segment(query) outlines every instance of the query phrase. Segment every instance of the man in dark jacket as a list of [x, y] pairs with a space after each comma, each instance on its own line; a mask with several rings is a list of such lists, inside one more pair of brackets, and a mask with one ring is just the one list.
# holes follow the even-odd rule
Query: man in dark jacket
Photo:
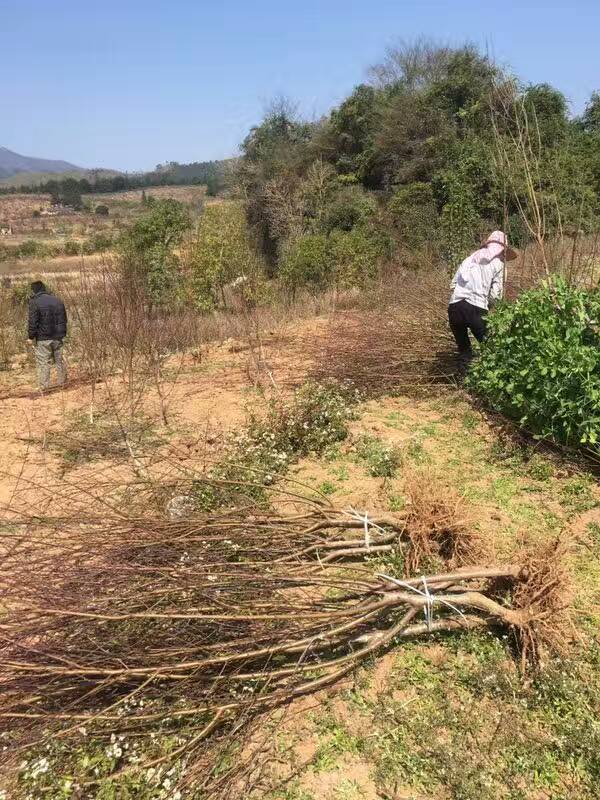
[[34, 344], [40, 390], [44, 391], [48, 389], [50, 377], [50, 370], [52, 363], [56, 366], [59, 386], [66, 382], [67, 372], [62, 352], [63, 340], [67, 334], [67, 317], [64, 304], [59, 298], [49, 292], [41, 281], [36, 281], [31, 284], [32, 296], [29, 303], [28, 337]]

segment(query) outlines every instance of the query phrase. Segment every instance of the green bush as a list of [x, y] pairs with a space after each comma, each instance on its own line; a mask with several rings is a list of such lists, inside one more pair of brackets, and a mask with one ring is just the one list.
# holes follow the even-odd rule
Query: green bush
[[64, 241], [63, 250], [65, 256], [72, 256], [79, 255], [81, 251], [81, 246], [78, 242], [71, 240]]
[[101, 204], [95, 207], [95, 214], [97, 215], [104, 216], [108, 216], [109, 214], [109, 207], [103, 204]]
[[341, 187], [332, 197], [324, 211], [322, 226], [327, 233], [335, 229], [349, 231], [357, 225], [362, 225], [372, 218], [378, 208], [374, 195], [367, 192], [360, 186], [354, 185], [347, 185]]
[[190, 288], [193, 303], [199, 310], [209, 311], [219, 306], [227, 307], [226, 287], [238, 280], [238, 289], [243, 287], [245, 300], [256, 299], [256, 295], [263, 276], [263, 266], [252, 245], [243, 207], [236, 202], [205, 206], [198, 226], [196, 239], [190, 251], [189, 262], [191, 277]]
[[389, 237], [372, 228], [361, 226], [348, 231], [336, 229], [328, 236], [321, 234], [305, 235], [289, 243], [280, 272], [281, 277], [288, 287], [294, 289], [300, 286], [310, 286], [314, 288], [323, 288], [328, 285], [335, 284], [342, 287], [363, 286], [375, 277], [380, 263], [391, 252], [391, 242]]
[[15, 249], [18, 256], [23, 258], [32, 257], [43, 258], [48, 256], [48, 249], [44, 244], [32, 239], [28, 239]]
[[398, 189], [389, 201], [388, 208], [404, 245], [410, 247], [421, 247], [431, 241], [435, 235], [439, 224], [439, 216], [433, 192], [431, 185], [421, 182], [414, 182]]
[[331, 251], [328, 237], [323, 234], [304, 235], [288, 244], [280, 271], [280, 275], [287, 286], [292, 289], [302, 286], [310, 286], [314, 288], [324, 288], [330, 281], [333, 270]]
[[488, 337], [481, 351], [481, 357], [473, 364], [468, 380], [469, 387], [498, 410], [517, 421], [532, 433], [570, 445], [583, 444], [597, 449], [600, 432], [600, 291], [589, 292], [568, 286], [562, 279], [523, 294], [514, 304], [502, 304], [490, 315]]
[[335, 279], [336, 284], [343, 287], [364, 286], [374, 279], [383, 260], [391, 255], [391, 239], [384, 233], [374, 228], [361, 226], [349, 231], [335, 230], [330, 237]]
[[374, 477], [393, 477], [402, 461], [402, 455], [400, 449], [394, 445], [385, 443], [377, 437], [365, 434], [357, 441], [356, 448], [356, 455], [368, 468], [369, 474]]

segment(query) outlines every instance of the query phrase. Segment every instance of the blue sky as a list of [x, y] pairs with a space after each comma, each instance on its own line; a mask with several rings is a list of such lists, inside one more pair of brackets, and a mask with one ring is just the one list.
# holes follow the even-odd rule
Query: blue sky
[[0, 144], [27, 155], [65, 159], [84, 166], [103, 166], [126, 170], [146, 169], [166, 160], [191, 161], [225, 157], [236, 153], [238, 144], [274, 96], [284, 94], [297, 101], [303, 114], [316, 118], [342, 99], [354, 85], [365, 79], [367, 68], [382, 57], [387, 45], [425, 35], [449, 43], [469, 41], [479, 44], [528, 82], [548, 81], [566, 93], [574, 112], [580, 112], [593, 89], [600, 89], [600, 0], [545, 1], [507, 0], [496, 4], [472, 0], [370, 0], [298, 0], [160, 0], [0, 0], [0, 73], [3, 87], [0, 109]]

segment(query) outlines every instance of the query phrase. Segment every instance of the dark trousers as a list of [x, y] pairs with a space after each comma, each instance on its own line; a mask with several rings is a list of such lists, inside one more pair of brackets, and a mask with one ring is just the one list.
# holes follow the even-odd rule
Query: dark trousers
[[486, 332], [486, 311], [465, 301], [465, 299], [455, 303], [451, 303], [448, 308], [448, 315], [450, 327], [456, 341], [459, 352], [459, 360], [461, 371], [465, 371], [473, 357], [469, 330], [479, 342], [484, 340]]

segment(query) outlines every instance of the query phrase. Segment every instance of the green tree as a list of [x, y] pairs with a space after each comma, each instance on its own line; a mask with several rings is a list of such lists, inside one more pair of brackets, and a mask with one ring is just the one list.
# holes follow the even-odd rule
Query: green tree
[[121, 258], [124, 271], [126, 277], [143, 281], [152, 301], [156, 303], [166, 302], [172, 295], [177, 286], [179, 259], [174, 249], [182, 240], [184, 233], [189, 229], [191, 222], [189, 212], [185, 205], [173, 199], [158, 200], [150, 206], [150, 210], [133, 225], [122, 237], [120, 243]]
[[521, 98], [528, 119], [543, 147], [553, 147], [558, 145], [566, 138], [568, 131], [568, 120], [566, 99], [562, 93], [546, 83], [529, 86]]
[[591, 97], [580, 120], [581, 128], [587, 133], [596, 135], [600, 135], [600, 92], [597, 91], [592, 93]]
[[224, 287], [237, 280], [247, 300], [255, 292], [262, 276], [262, 267], [254, 249], [251, 244], [243, 207], [238, 202], [206, 206], [200, 219], [196, 238], [189, 256], [191, 272], [191, 289], [193, 302], [200, 310], [210, 310], [220, 305], [228, 305]]

